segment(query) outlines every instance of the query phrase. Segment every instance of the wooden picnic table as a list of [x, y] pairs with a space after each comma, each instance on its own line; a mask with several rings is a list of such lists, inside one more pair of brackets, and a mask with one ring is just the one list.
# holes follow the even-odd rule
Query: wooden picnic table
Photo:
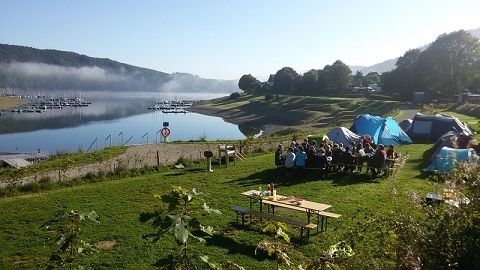
[[249, 197], [250, 201], [250, 210], [254, 204], [259, 201], [260, 207], [260, 212], [262, 212], [262, 205], [264, 204], [272, 207], [272, 214], [274, 214], [275, 207], [279, 207], [287, 209], [299, 211], [307, 213], [307, 222], [310, 223], [311, 215], [312, 213], [317, 214], [331, 207], [331, 205], [324, 204], [306, 200], [303, 200], [301, 204], [297, 204], [294, 197], [289, 197], [276, 194], [276, 200], [269, 200], [268, 197], [264, 197], [260, 196], [260, 191], [256, 190], [251, 190], [240, 194]]

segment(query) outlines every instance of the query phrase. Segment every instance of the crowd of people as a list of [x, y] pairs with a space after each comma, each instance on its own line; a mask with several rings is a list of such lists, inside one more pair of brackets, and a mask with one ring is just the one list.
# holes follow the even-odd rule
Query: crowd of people
[[307, 138], [301, 143], [292, 140], [289, 146], [285, 148], [281, 143], [275, 153], [275, 164], [277, 168], [284, 168], [288, 170], [292, 170], [296, 168], [317, 168], [332, 172], [361, 172], [364, 167], [375, 176], [379, 174], [385, 166], [391, 165], [398, 157], [393, 145], [389, 145], [387, 150], [383, 144], [374, 145], [369, 136], [364, 136], [359, 143], [351, 142], [346, 146], [341, 143], [334, 143], [326, 138], [321, 142], [312, 141], [310, 144]]

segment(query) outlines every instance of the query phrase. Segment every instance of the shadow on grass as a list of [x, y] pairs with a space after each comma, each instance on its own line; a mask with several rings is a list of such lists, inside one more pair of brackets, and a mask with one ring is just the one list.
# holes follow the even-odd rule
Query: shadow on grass
[[280, 172], [273, 168], [253, 173], [247, 176], [229, 181], [229, 183], [234, 183], [244, 187], [255, 185], [265, 185], [273, 182], [280, 186], [284, 186], [286, 187], [314, 181], [332, 181], [332, 184], [336, 186], [342, 186], [363, 183], [378, 183], [384, 179], [381, 176], [375, 177], [369, 174], [358, 174], [332, 173], [326, 176], [321, 175], [320, 171], [313, 170], [311, 171], [292, 171], [287, 174], [284, 172]]
[[255, 246], [249, 245], [250, 244], [241, 243], [230, 237], [220, 234], [216, 234], [210, 238], [206, 238], [206, 245], [219, 247], [227, 250], [225, 254], [239, 254], [247, 256], [254, 258], [258, 258], [254, 256], [255, 252]]

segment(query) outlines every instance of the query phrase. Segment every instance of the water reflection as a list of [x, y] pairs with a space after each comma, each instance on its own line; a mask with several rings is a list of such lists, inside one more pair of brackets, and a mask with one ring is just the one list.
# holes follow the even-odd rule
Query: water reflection
[[[227, 123], [220, 118], [207, 116], [194, 113], [182, 114], [164, 114], [160, 112], [148, 111], [147, 107], [151, 106], [155, 100], [176, 99], [207, 99], [215, 97], [215, 95], [203, 94], [204, 95], [195, 94], [185, 95], [181, 97], [154, 93], [100, 93], [96, 95], [92, 93], [88, 93], [82, 96], [93, 103], [88, 107], [48, 110], [43, 113], [3, 113], [0, 117], [0, 152], [32, 152], [40, 148], [42, 152], [69, 151], [74, 151], [80, 148], [86, 150], [93, 141], [96, 141], [92, 147], [97, 149], [105, 146], [106, 138], [111, 135], [114, 144], [121, 144], [132, 138], [129, 143], [141, 143], [152, 142], [159, 140], [158, 131], [162, 126], [163, 122], [168, 121], [172, 130], [171, 140], [196, 140], [205, 136], [208, 140], [219, 139], [239, 139], [245, 137], [236, 125]], [[122, 132], [122, 138], [117, 135]]]
[[[113, 120], [129, 116], [147, 113], [147, 107], [151, 106], [155, 100], [192, 99], [196, 100], [213, 98], [219, 96], [219, 94], [212, 94], [186, 93], [181, 95], [175, 94], [156, 93], [146, 92], [133, 93], [129, 92], [88, 92], [82, 94], [82, 97], [93, 103], [86, 107], [67, 107], [63, 109], [57, 109], [47, 110], [42, 113], [25, 113], [3, 112], [0, 118], [0, 134], [13, 133], [32, 131], [43, 129], [56, 129], [81, 126], [94, 121], [102, 121]], [[64, 93], [53, 93], [52, 96], [59, 96]]]

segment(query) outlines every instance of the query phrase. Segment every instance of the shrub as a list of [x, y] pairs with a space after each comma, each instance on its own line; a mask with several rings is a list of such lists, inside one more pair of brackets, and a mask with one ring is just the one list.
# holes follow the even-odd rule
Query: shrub
[[238, 92], [233, 92], [235, 93], [231, 93], [229, 97], [229, 98], [233, 100], [234, 99], [236, 99], [240, 97], [242, 95]]
[[265, 100], [268, 101], [272, 100], [274, 97], [274, 95], [272, 94], [266, 94], [265, 96]]

